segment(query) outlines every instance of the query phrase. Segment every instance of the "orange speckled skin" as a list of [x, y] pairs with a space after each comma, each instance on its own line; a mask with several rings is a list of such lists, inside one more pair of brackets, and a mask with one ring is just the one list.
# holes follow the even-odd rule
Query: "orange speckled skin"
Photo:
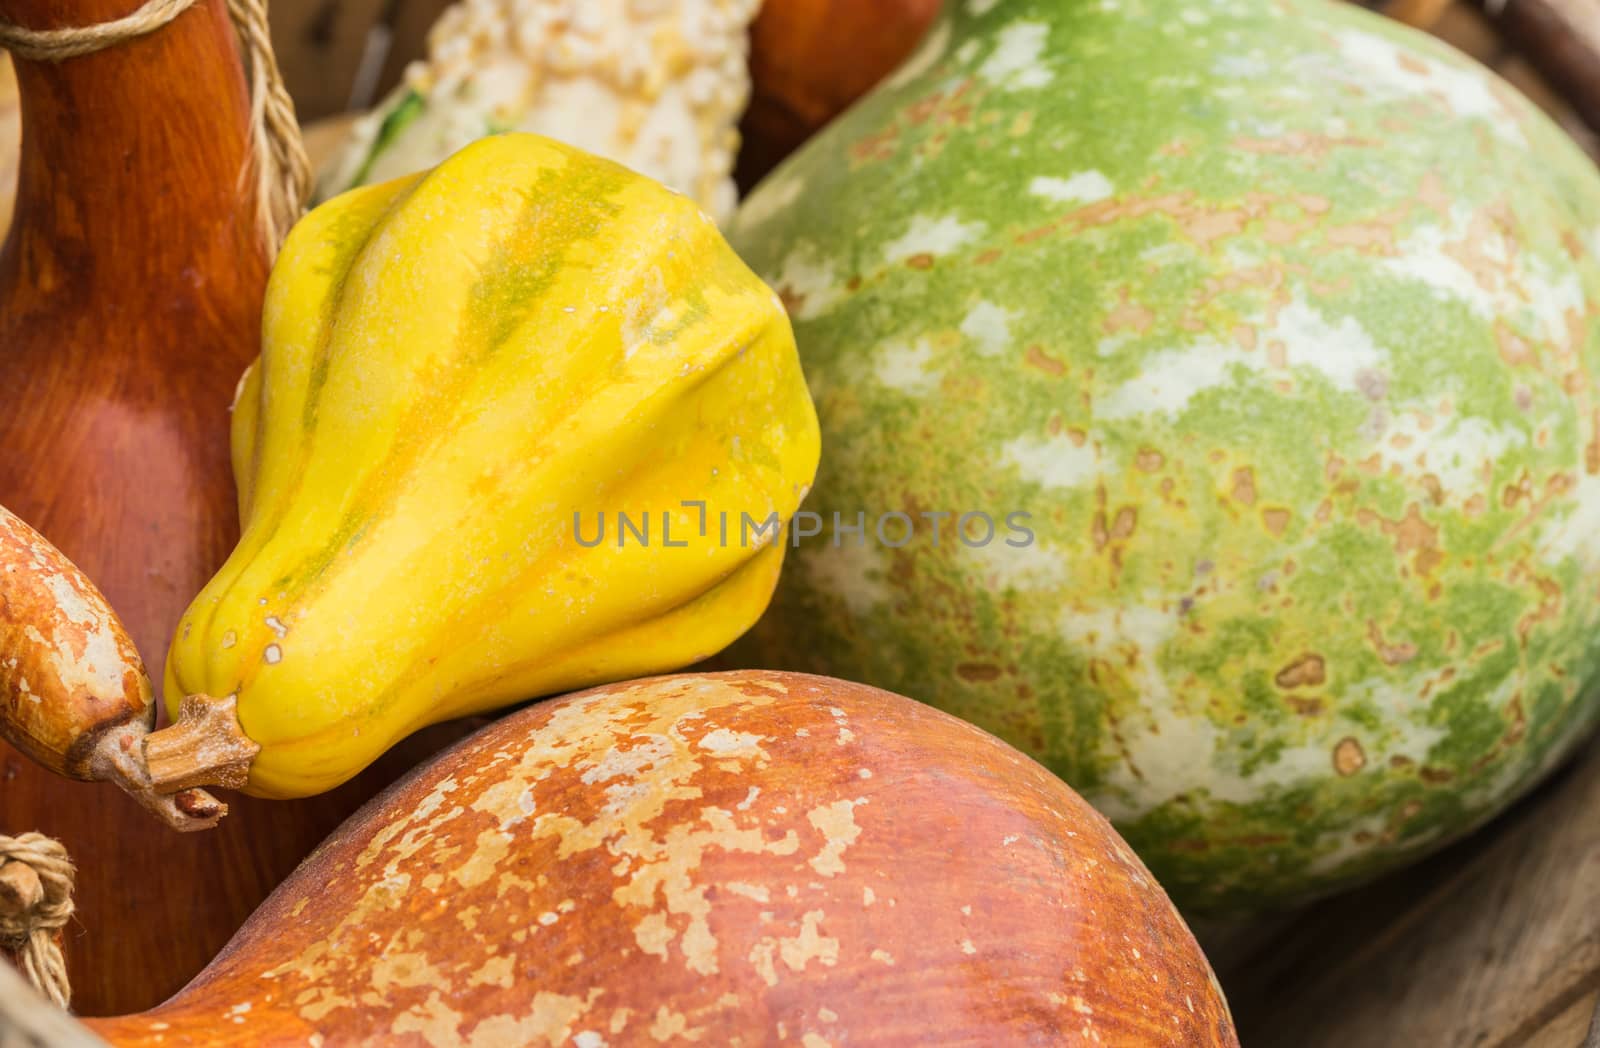
[[105, 730], [136, 719], [154, 720], [152, 689], [133, 643], [95, 585], [45, 539], [4, 507], [0, 507], [0, 736], [51, 770], [80, 779], [91, 778], [87, 758]]
[[270, 898], [217, 960], [174, 1000], [145, 1014], [90, 1022], [99, 1035], [118, 1045], [368, 1043], [441, 1046], [503, 1044], [983, 1044], [1236, 1045], [1227, 1007], [1199, 948], [1160, 888], [1105, 821], [1054, 776], [986, 734], [925, 706], [878, 690], [819, 677], [751, 672], [661, 678], [600, 688], [527, 709], [493, 724], [406, 779], [345, 824]]

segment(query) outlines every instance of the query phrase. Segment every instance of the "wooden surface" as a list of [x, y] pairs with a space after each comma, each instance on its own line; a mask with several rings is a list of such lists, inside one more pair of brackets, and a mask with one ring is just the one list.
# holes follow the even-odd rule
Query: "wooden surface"
[[[0, 502], [37, 527], [98, 584], [126, 623], [157, 681], [171, 631], [184, 607], [230, 549], [237, 527], [227, 451], [227, 411], [238, 376], [256, 352], [266, 261], [255, 236], [250, 202], [240, 198], [246, 113], [243, 82], [221, 0], [206, 0], [157, 33], [105, 52], [54, 65], [18, 64], [25, 134], [14, 228], [0, 257], [0, 388], [8, 392], [0, 423]], [[0, 745], [0, 832], [42, 831], [63, 841], [78, 864], [76, 920], [64, 935], [77, 1007], [89, 1014], [146, 1007], [175, 991], [206, 962], [300, 858], [418, 750], [397, 757], [358, 783], [314, 801], [286, 805], [229, 796], [234, 811], [215, 832], [180, 837], [112, 786], [69, 783]], [[129, 12], [135, 0], [0, 0], [0, 16], [36, 28], [92, 23]]]
[[1600, 0], [1518, 0], [1502, 3], [1485, 1], [1485, 8], [1491, 12], [1508, 42], [1532, 58], [1555, 88], [1567, 99], [1592, 130], [1600, 130]]
[[331, 1044], [378, 1044], [420, 1030], [433, 1045], [612, 1044], [999, 1045], [1097, 1043], [1135, 1048], [1227, 1048], [1238, 1045], [1199, 948], [1162, 891], [1096, 812], [1045, 769], [969, 725], [908, 699], [826, 678], [757, 672], [660, 678], [603, 688], [533, 706], [500, 720], [412, 777], [341, 829], [265, 906], [211, 967], [175, 999], [146, 1014], [88, 1024], [115, 1045], [304, 1045], [316, 1030]]
[[1547, 112], [1590, 153], [1600, 160], [1600, 0], [1457, 0], [1438, 11], [1425, 28], [1494, 69]]
[[358, 108], [370, 107], [397, 82], [406, 62], [423, 54], [425, 33], [446, 5], [447, 0], [273, 0], [270, 9], [272, 38], [279, 65], [304, 123]]
[[1373, 1044], [1579, 1048], [1600, 994], [1600, 741], [1596, 740], [1573, 766], [1478, 835], [1394, 877], [1312, 908], [1224, 965], [1219, 963], [1244, 1043], [1261, 1048], [1321, 1048]]

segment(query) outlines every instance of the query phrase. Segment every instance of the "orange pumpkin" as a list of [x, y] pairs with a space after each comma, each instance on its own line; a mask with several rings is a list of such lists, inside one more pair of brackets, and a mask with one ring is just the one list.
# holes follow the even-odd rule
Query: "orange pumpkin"
[[1199, 948], [1158, 885], [1102, 818], [1044, 769], [983, 732], [909, 699], [823, 677], [750, 672], [668, 677], [603, 687], [529, 708], [493, 724], [424, 767], [347, 822], [270, 898], [217, 960], [176, 998], [144, 1014], [88, 1022], [113, 1045], [391, 1043], [433, 1045], [698, 1043], [703, 1045], [1004, 1044], [1236, 1045], [1227, 1007]]

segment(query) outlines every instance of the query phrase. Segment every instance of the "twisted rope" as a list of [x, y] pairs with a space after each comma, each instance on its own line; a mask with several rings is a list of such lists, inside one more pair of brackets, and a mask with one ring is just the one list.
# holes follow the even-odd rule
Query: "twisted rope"
[[252, 150], [257, 220], [270, 257], [274, 255], [302, 211], [312, 189], [312, 167], [304, 149], [294, 105], [277, 64], [270, 37], [265, 0], [228, 0], [228, 13], [245, 52], [250, 79]]
[[[228, 15], [241, 44], [250, 80], [250, 159], [240, 179], [254, 182], [257, 225], [269, 255], [273, 256], [309, 197], [312, 181], [311, 167], [303, 147], [293, 105], [276, 61], [268, 29], [266, 0], [227, 0]], [[149, 0], [128, 16], [89, 26], [43, 30], [31, 29], [0, 20], [0, 47], [20, 59], [57, 63], [137, 39], [167, 25], [193, 5], [197, 0]]]
[[75, 911], [71, 897], [75, 870], [62, 844], [39, 833], [26, 833], [16, 837], [0, 836], [0, 948], [16, 955], [25, 978], [58, 1006], [66, 1009], [71, 997], [65, 962], [56, 937]]
[[196, 0], [149, 0], [131, 14], [118, 19], [82, 28], [35, 30], [0, 21], [0, 47], [12, 52], [15, 57], [35, 61], [57, 62], [91, 53], [124, 41], [145, 35], [166, 25], [193, 4]]

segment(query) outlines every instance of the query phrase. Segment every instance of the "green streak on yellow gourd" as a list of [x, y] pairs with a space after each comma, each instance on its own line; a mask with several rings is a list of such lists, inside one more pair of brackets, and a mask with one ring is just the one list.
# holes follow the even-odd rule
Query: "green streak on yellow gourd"
[[[818, 428], [783, 308], [690, 201], [618, 166], [534, 135], [507, 135], [478, 141], [431, 172], [341, 195], [303, 219], [285, 245], [267, 290], [262, 357], [242, 381], [233, 424], [233, 456], [244, 532], [236, 551], [185, 614], [170, 652], [165, 695], [173, 712], [183, 694], [237, 695], [240, 726], [263, 748], [252, 766], [249, 792], [275, 797], [311, 795], [344, 782], [404, 735], [424, 725], [571, 688], [673, 669], [714, 653], [746, 629], [764, 610], [782, 561], [782, 544], [740, 544], [740, 516], [790, 518], [810, 485], [818, 459]], [[650, 518], [651, 542], [617, 545], [617, 514]], [[592, 548], [575, 541], [575, 513], [589, 541], [603, 517], [607, 538]], [[712, 525], [700, 535], [701, 512], [683, 501], [704, 500]], [[722, 543], [715, 516], [723, 511], [736, 524]], [[672, 514], [671, 548], [660, 533], [663, 512]]]

